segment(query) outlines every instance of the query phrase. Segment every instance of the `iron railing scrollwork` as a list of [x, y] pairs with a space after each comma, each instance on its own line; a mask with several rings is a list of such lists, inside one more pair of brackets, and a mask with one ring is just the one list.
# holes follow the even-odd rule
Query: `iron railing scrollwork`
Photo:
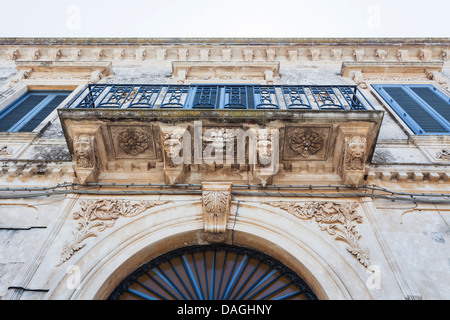
[[65, 108], [91, 109], [96, 108], [109, 108], [124, 109], [128, 108], [167, 109], [273, 109], [296, 110], [333, 110], [348, 111], [375, 110], [357, 86], [345, 85], [323, 85], [319, 86], [303, 85], [239, 85], [235, 84], [181, 85], [113, 84], [88, 84]]

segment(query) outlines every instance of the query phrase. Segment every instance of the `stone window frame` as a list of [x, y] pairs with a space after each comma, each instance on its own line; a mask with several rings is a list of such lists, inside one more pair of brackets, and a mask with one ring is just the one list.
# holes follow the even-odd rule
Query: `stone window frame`
[[[408, 125], [384, 99], [372, 85], [398, 84], [399, 85], [433, 85], [438, 90], [450, 98], [450, 92], [446, 82], [442, 77], [442, 71], [444, 63], [440, 61], [424, 62], [362, 62], [342, 62], [341, 73], [341, 77], [347, 77], [357, 84], [359, 88], [370, 93], [366, 97], [373, 97], [378, 103], [379, 107], [377, 107], [377, 103], [373, 104], [376, 109], [381, 109], [387, 112], [409, 138], [413, 138], [420, 136], [420, 140], [433, 140], [442, 135], [416, 135]], [[398, 71], [404, 69], [405, 75], [398, 75], [394, 76], [389, 73], [389, 68], [394, 68]]]
[[[9, 83], [2, 87], [7, 89], [1, 93], [4, 95], [0, 100], [0, 112], [29, 91], [37, 90], [62, 91], [72, 91], [66, 99], [57, 107], [31, 132], [0, 133], [0, 139], [5, 138], [9, 140], [15, 136], [27, 137], [32, 140], [43, 131], [48, 124], [58, 118], [58, 109], [66, 107], [88, 84], [96, 83], [103, 77], [112, 74], [111, 63], [73, 62], [54, 62], [18, 61], [15, 63], [17, 71], [16, 75], [11, 78]], [[75, 71], [82, 69], [81, 73], [86, 76], [84, 78], [76, 77], [72, 77], [65, 75], [64, 79], [61, 79], [61, 70], [66, 69], [71, 66], [75, 66]], [[42, 73], [46, 74], [43, 78]]]

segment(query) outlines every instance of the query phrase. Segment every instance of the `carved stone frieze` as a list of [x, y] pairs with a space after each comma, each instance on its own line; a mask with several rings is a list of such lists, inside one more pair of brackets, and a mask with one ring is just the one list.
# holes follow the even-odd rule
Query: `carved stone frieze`
[[339, 240], [345, 242], [348, 246], [347, 250], [365, 267], [369, 267], [370, 263], [369, 254], [367, 249], [363, 249], [360, 244], [360, 240], [361, 236], [356, 229], [356, 225], [363, 222], [362, 216], [358, 214], [357, 209], [360, 204], [354, 203], [318, 202], [288, 202], [280, 201], [278, 202], [264, 202], [264, 204], [279, 208], [287, 212], [297, 218], [304, 220], [311, 220], [316, 222], [322, 231], [326, 231], [330, 235], [335, 236], [335, 240]]
[[204, 231], [210, 235], [206, 238], [210, 241], [219, 242], [225, 241], [227, 225], [230, 212], [231, 200], [231, 190], [232, 186], [231, 183], [202, 183], [202, 207], [204, 222]]
[[286, 126], [285, 131], [285, 138], [283, 160], [325, 160], [327, 152], [326, 151], [331, 128], [330, 126], [318, 127], [302, 127]]
[[80, 205], [80, 211], [75, 212], [73, 216], [75, 220], [81, 220], [73, 231], [74, 236], [72, 240], [64, 245], [61, 254], [59, 265], [70, 259], [74, 254], [86, 245], [85, 240], [90, 237], [97, 237], [99, 233], [104, 231], [105, 229], [113, 227], [116, 221], [120, 217], [133, 217], [138, 215], [153, 207], [168, 203], [170, 201], [145, 201], [135, 202], [113, 199], [102, 199], [98, 200], [92, 200], [82, 201]]

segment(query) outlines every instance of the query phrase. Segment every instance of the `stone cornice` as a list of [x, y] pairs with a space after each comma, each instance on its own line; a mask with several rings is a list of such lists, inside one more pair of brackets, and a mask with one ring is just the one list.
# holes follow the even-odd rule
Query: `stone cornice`
[[0, 45], [169, 45], [176, 44], [229, 45], [450, 45], [450, 38], [443, 37], [421, 38], [25, 38], [21, 37], [19, 38], [9, 37], [7, 38], [0, 38]]

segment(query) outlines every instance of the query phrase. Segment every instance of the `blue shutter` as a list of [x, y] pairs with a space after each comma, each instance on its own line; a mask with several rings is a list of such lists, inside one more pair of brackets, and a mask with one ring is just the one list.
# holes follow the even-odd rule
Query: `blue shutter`
[[415, 87], [411, 85], [373, 85], [376, 90], [398, 115], [411, 129], [416, 134], [450, 134], [450, 124], [448, 120], [450, 119], [450, 114], [449, 110], [444, 108], [440, 101], [437, 100], [434, 93], [430, 90], [429, 86], [420, 86]]
[[32, 132], [70, 93], [71, 92], [59, 91], [54, 92], [44, 91], [33, 91], [27, 93], [3, 110], [0, 114], [0, 131], [4, 131], [15, 132], [19, 131], [24, 132]]
[[27, 95], [21, 97], [16, 102], [9, 106], [1, 113], [0, 118], [0, 131], [4, 132], [9, 130], [13, 125], [17, 123], [37, 105], [44, 100], [47, 96], [41, 96], [31, 95], [27, 94]]
[[450, 121], [450, 97], [443, 98], [446, 97], [440, 92], [438, 92], [436, 88], [428, 86], [411, 86], [410, 89], [432, 108], [447, 121]]

